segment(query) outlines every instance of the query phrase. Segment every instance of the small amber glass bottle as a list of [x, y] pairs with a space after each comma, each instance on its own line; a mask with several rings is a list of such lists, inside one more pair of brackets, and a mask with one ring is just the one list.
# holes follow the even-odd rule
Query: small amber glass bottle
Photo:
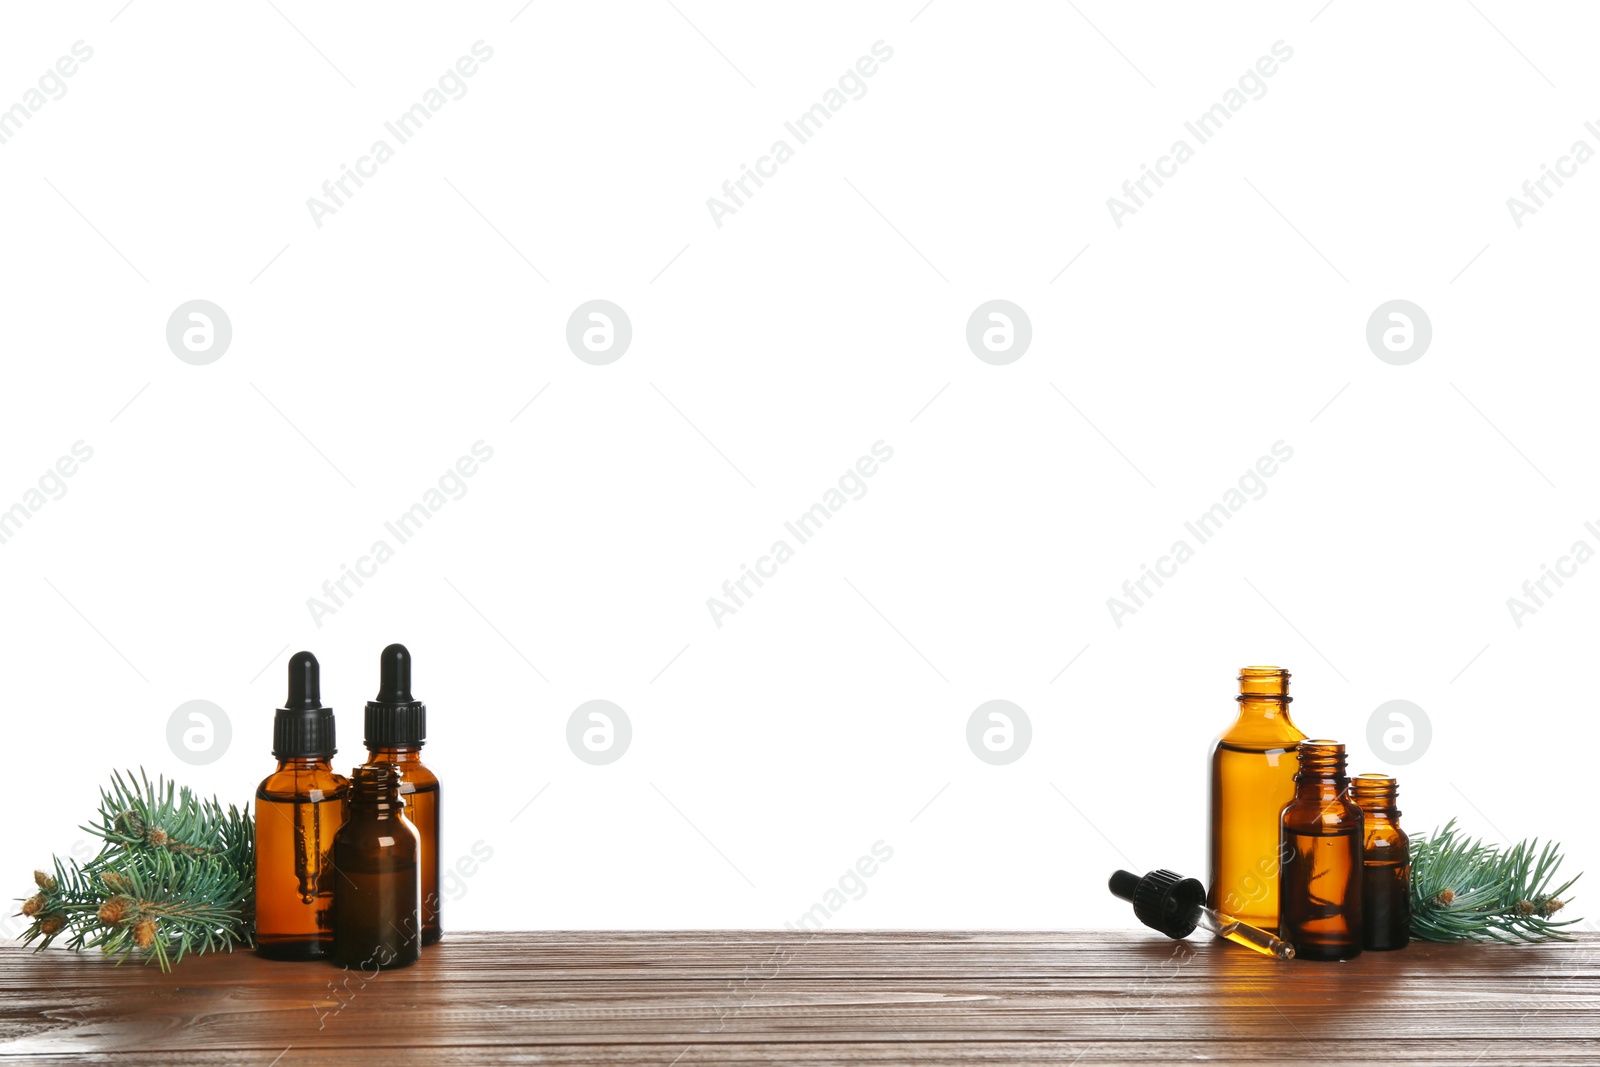
[[1345, 745], [1333, 741], [1309, 740], [1299, 743], [1295, 798], [1281, 812], [1283, 864], [1280, 882], [1280, 937], [1293, 945], [1298, 959], [1341, 960], [1360, 954], [1362, 941], [1363, 819], [1361, 809], [1348, 798]]
[[1209, 906], [1215, 911], [1266, 931], [1278, 930], [1280, 814], [1294, 794], [1295, 746], [1306, 737], [1289, 717], [1289, 671], [1270, 666], [1250, 666], [1241, 669], [1238, 719], [1213, 742], [1210, 760]]
[[258, 785], [255, 808], [255, 938], [258, 953], [266, 958], [295, 960], [325, 957], [332, 949], [331, 915], [333, 886], [327, 869], [334, 838], [345, 818], [348, 779], [333, 772], [330, 761], [336, 750], [333, 711], [320, 703], [319, 663], [310, 652], [299, 652], [288, 665], [289, 693], [285, 705], [275, 714], [273, 754], [279, 761], [277, 770]]
[[421, 762], [420, 751], [426, 736], [426, 706], [411, 695], [411, 657], [404, 645], [396, 643], [382, 650], [380, 665], [380, 692], [365, 708], [365, 742], [369, 751], [368, 762], [395, 765], [401, 776], [400, 791], [406, 806], [406, 816], [420, 836], [422, 945], [431, 945], [441, 939], [440, 856], [441, 826], [441, 790], [438, 778]]
[[1390, 950], [1403, 948], [1409, 943], [1410, 889], [1409, 838], [1398, 825], [1397, 782], [1392, 776], [1366, 772], [1351, 779], [1350, 796], [1362, 810], [1364, 822], [1363, 892], [1362, 897], [1363, 932], [1362, 947], [1366, 950]]
[[399, 773], [392, 764], [366, 764], [355, 768], [351, 783], [349, 817], [334, 840], [333, 962], [363, 970], [402, 967], [418, 960], [421, 947], [419, 900], [418, 833], [403, 813]]

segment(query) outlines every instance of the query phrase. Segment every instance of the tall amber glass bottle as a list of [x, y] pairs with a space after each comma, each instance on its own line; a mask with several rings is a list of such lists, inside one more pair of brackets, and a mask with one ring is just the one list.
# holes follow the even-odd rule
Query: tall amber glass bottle
[[333, 711], [321, 704], [318, 660], [309, 652], [299, 652], [288, 662], [289, 690], [286, 705], [275, 714], [273, 753], [279, 768], [259, 784], [255, 803], [256, 917], [255, 936], [258, 954], [268, 958], [297, 960], [326, 957], [332, 946], [331, 906], [333, 888], [329, 863], [334, 837], [345, 819], [348, 779], [333, 772], [330, 761], [336, 750]]
[[1299, 767], [1294, 798], [1282, 811], [1283, 870], [1280, 879], [1280, 937], [1293, 945], [1298, 959], [1343, 960], [1359, 955], [1362, 947], [1364, 822], [1360, 808], [1350, 799], [1344, 744], [1325, 740], [1307, 740], [1298, 745]]
[[1278, 930], [1280, 817], [1283, 808], [1294, 796], [1295, 746], [1306, 737], [1289, 717], [1289, 672], [1274, 666], [1250, 666], [1241, 669], [1238, 718], [1212, 745], [1210, 761], [1209, 906], [1223, 914], [1268, 931]]
[[440, 888], [441, 790], [438, 778], [421, 762], [420, 751], [426, 736], [426, 706], [411, 694], [411, 660], [408, 650], [402, 644], [391, 644], [382, 651], [380, 669], [380, 691], [376, 699], [367, 703], [365, 711], [365, 741], [369, 751], [368, 764], [390, 764], [397, 769], [407, 817], [420, 837], [422, 945], [431, 945], [442, 938]]
[[1409, 943], [1410, 901], [1409, 838], [1397, 823], [1401, 814], [1397, 807], [1397, 782], [1392, 776], [1366, 772], [1351, 779], [1350, 796], [1361, 809], [1364, 823], [1363, 886], [1363, 933], [1362, 946], [1364, 950], [1390, 950], [1403, 948]]
[[333, 862], [336, 871], [333, 914], [334, 963], [363, 970], [401, 967], [417, 961], [420, 951], [418, 832], [405, 817], [398, 771], [393, 764], [369, 764], [355, 768], [351, 787], [349, 816], [334, 841]]

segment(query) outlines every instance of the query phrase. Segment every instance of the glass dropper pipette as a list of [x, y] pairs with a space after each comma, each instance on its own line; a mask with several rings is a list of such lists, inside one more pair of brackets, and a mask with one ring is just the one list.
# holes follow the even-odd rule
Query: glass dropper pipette
[[1196, 879], [1183, 877], [1167, 870], [1155, 870], [1141, 877], [1125, 870], [1118, 870], [1111, 876], [1109, 885], [1113, 894], [1132, 903], [1137, 917], [1146, 925], [1176, 939], [1184, 938], [1198, 926], [1230, 941], [1265, 955], [1282, 960], [1294, 959], [1295, 952], [1292, 945], [1274, 935], [1210, 908], [1205, 903], [1205, 887]]

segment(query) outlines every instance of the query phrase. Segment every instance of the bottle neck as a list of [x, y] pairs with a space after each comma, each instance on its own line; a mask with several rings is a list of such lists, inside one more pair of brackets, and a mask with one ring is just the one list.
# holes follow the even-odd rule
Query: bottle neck
[[1397, 807], [1397, 781], [1390, 776], [1366, 772], [1351, 779], [1350, 795], [1370, 821], [1392, 824], [1398, 819], [1401, 813]]
[[369, 748], [368, 763], [390, 763], [397, 764], [420, 763], [420, 752], [422, 745], [389, 745]]
[[1348, 798], [1349, 779], [1343, 775], [1324, 777], [1310, 777], [1298, 773], [1295, 778], [1296, 799], [1325, 802], [1340, 801]]
[[1237, 728], [1249, 733], [1264, 731], [1275, 735], [1287, 732], [1299, 735], [1290, 718], [1288, 705], [1294, 700], [1289, 694], [1289, 672], [1277, 667], [1254, 666], [1242, 668], [1238, 678], [1240, 694], [1236, 697], [1239, 707]]
[[1244, 667], [1238, 677], [1240, 688], [1240, 702], [1257, 698], [1272, 698], [1286, 703], [1293, 698], [1288, 695], [1290, 673], [1282, 668], [1266, 666]]
[[1343, 798], [1349, 791], [1350, 781], [1346, 773], [1346, 755], [1344, 745], [1336, 742], [1307, 740], [1300, 743], [1297, 749], [1299, 768], [1294, 777], [1297, 796], [1302, 799], [1334, 800]]
[[331, 757], [290, 757], [279, 760], [278, 771], [331, 771]]
[[349, 810], [350, 815], [378, 819], [396, 818], [402, 813], [404, 805], [399, 792], [400, 776], [393, 766], [380, 763], [369, 763], [356, 768], [351, 780]]

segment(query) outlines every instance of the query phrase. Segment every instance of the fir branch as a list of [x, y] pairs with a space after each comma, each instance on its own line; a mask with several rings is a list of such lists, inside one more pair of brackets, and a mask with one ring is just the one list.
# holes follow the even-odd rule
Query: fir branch
[[1452, 819], [1441, 829], [1411, 842], [1411, 934], [1419, 939], [1435, 941], [1493, 940], [1507, 943], [1570, 940], [1561, 930], [1582, 920], [1555, 921], [1553, 917], [1569, 903], [1565, 896], [1580, 875], [1553, 886], [1563, 856], [1554, 842], [1523, 841], [1508, 849], [1462, 835]]
[[138, 781], [114, 772], [111, 788], [102, 791], [98, 821], [83, 827], [103, 840], [100, 852], [86, 863], [53, 859], [53, 873], [34, 872], [39, 891], [23, 903], [22, 914], [33, 920], [20, 939], [41, 949], [63, 935], [68, 949], [98, 948], [120, 962], [136, 954], [166, 970], [185, 955], [253, 944], [254, 870], [254, 829], [250, 815], [212, 800], [199, 800], [187, 789], [159, 778], [153, 785], [141, 770]]

